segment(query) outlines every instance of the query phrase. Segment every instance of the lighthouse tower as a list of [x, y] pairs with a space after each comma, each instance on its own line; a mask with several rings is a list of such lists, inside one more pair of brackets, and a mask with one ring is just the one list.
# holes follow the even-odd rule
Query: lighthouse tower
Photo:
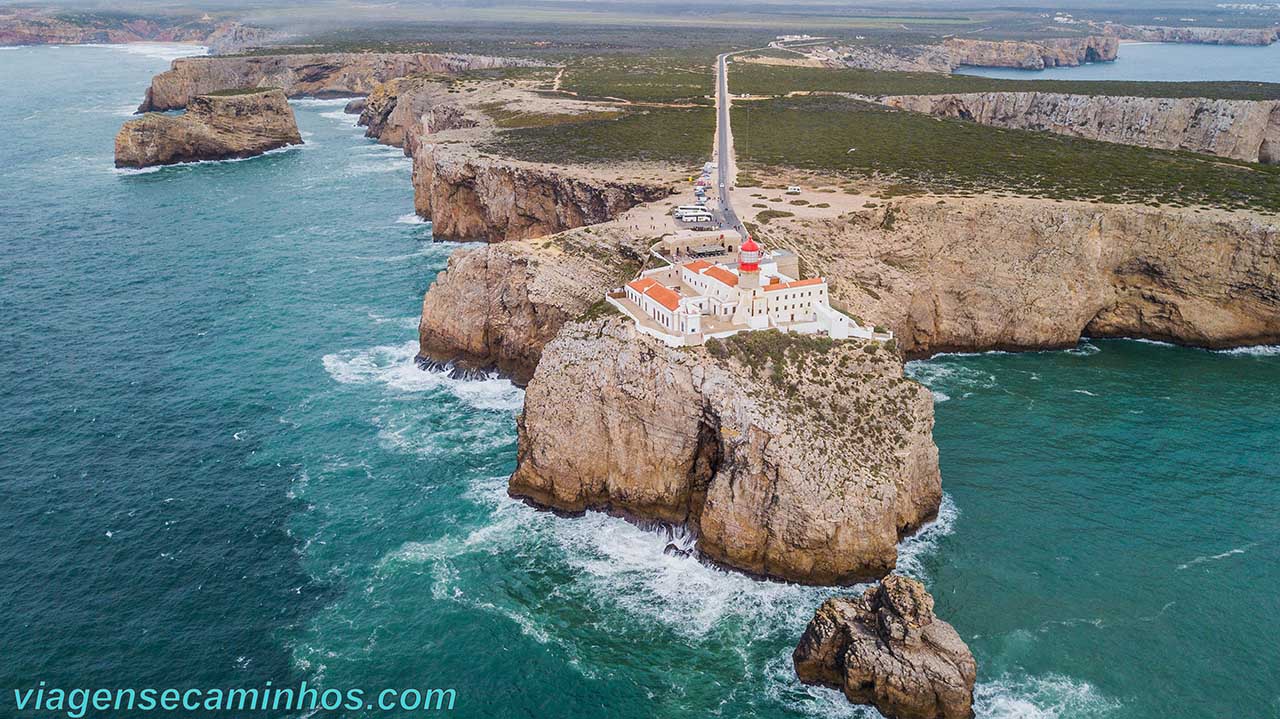
[[761, 257], [761, 252], [759, 247], [749, 235], [746, 240], [740, 247], [738, 255], [739, 288], [746, 290], [753, 290], [760, 287], [759, 265]]

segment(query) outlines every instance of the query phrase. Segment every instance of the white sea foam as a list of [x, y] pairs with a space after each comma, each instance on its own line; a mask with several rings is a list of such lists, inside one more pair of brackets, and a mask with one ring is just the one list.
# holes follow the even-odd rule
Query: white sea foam
[[975, 715], [984, 719], [1084, 719], [1112, 716], [1119, 707], [1119, 703], [1103, 696], [1089, 683], [1058, 675], [1049, 675], [1042, 677], [1010, 677], [1006, 675], [993, 681], [978, 683], [975, 688]]
[[1219, 354], [1251, 356], [1280, 356], [1280, 345], [1255, 345], [1215, 351]]
[[1075, 389], [1071, 392], [1084, 395], [1091, 397], [1097, 397], [1098, 395], [1088, 390], [1079, 389]]
[[1218, 561], [1236, 555], [1244, 554], [1250, 549], [1254, 547], [1258, 543], [1254, 542], [1241, 547], [1231, 549], [1225, 552], [1213, 555], [1205, 555], [1199, 556], [1185, 563], [1181, 564], [1177, 567], [1180, 570], [1184, 570], [1196, 565], [1207, 562]]
[[400, 345], [385, 345], [359, 350], [348, 350], [326, 355], [322, 359], [324, 367], [333, 379], [343, 384], [379, 384], [398, 392], [421, 393], [444, 389], [465, 403], [479, 409], [515, 412], [523, 405], [523, 391], [507, 380], [493, 376], [482, 379], [452, 379], [446, 371], [420, 370], [415, 361], [418, 345], [412, 341]]
[[139, 42], [133, 43], [111, 44], [85, 44], [84, 47], [106, 48], [136, 55], [170, 61], [180, 58], [208, 54], [208, 48], [204, 46], [178, 43]]
[[407, 213], [399, 216], [396, 220], [396, 224], [407, 224], [412, 225], [429, 224], [429, 221], [419, 216], [415, 213]]
[[115, 174], [127, 176], [146, 174], [174, 168], [248, 162], [264, 157], [288, 153], [304, 149], [311, 149], [313, 145], [301, 144], [276, 148], [251, 157], [214, 160], [189, 161], [141, 168], [118, 168], [114, 167], [108, 168]]
[[351, 98], [321, 98], [305, 97], [303, 98], [293, 98], [289, 100], [291, 104], [307, 107], [321, 107], [336, 106], [343, 107], [350, 102]]

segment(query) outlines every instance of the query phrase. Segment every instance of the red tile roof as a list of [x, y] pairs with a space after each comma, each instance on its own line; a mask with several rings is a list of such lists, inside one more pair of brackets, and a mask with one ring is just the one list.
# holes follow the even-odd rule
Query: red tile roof
[[684, 265], [685, 268], [696, 273], [700, 273], [706, 269], [712, 267], [711, 264], [703, 260], [695, 260]]
[[661, 304], [671, 311], [679, 308], [679, 294], [663, 286], [652, 278], [646, 277], [629, 282], [628, 286], [637, 292], [648, 296]]
[[786, 283], [772, 283], [762, 288], [766, 291], [773, 291], [785, 289], [791, 289], [817, 285], [824, 283], [823, 278], [818, 277]]
[[730, 287], [736, 287], [738, 283], [738, 276], [729, 271], [717, 266], [711, 266], [701, 274], [712, 278]]

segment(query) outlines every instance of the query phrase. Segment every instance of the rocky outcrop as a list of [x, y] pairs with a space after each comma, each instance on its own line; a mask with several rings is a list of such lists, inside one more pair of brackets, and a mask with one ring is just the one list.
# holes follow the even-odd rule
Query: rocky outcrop
[[367, 95], [378, 84], [394, 78], [417, 74], [455, 74], [469, 71], [531, 64], [523, 60], [472, 55], [417, 53], [329, 53], [325, 54], [287, 54], [235, 57], [205, 57], [183, 58], [173, 61], [171, 69], [154, 77], [139, 111], [163, 111], [183, 108], [193, 96], [231, 88], [262, 86], [280, 87], [288, 96], [337, 97]]
[[420, 76], [393, 79], [377, 86], [364, 102], [358, 124], [367, 128], [365, 136], [378, 139], [381, 143], [404, 148], [411, 156], [421, 136], [450, 130], [473, 128], [480, 124], [480, 117], [458, 104], [444, 82]]
[[1091, 62], [1112, 61], [1116, 59], [1119, 45], [1117, 38], [1108, 36], [1089, 36], [1074, 38], [1058, 38], [1033, 41], [998, 41], [952, 38], [945, 41], [945, 46], [950, 55], [953, 66], [965, 65], [991, 67], [1006, 67], [1024, 69], [1043, 69], [1047, 67], [1074, 66]]
[[793, 662], [800, 681], [841, 689], [852, 703], [873, 705], [889, 719], [968, 719], [973, 716], [973, 694], [977, 666], [970, 650], [952, 626], [934, 616], [934, 601], [919, 581], [892, 574], [857, 598], [832, 598], [820, 605], [793, 654]]
[[1208, 348], [1280, 343], [1280, 229], [1274, 216], [1206, 209], [1161, 208], [1014, 198], [920, 198], [896, 200], [829, 220], [778, 219], [769, 225], [799, 251], [815, 272], [832, 281], [832, 300], [850, 312], [890, 325], [903, 348], [913, 357], [946, 351], [1046, 349], [1073, 346], [1081, 336], [1148, 338]]
[[494, 242], [545, 236], [576, 227], [607, 221], [635, 205], [667, 197], [671, 191], [669, 186], [598, 179], [587, 173], [573, 174], [552, 169], [544, 165], [482, 157], [463, 145], [424, 144], [414, 152], [413, 177], [416, 212], [432, 222], [433, 236], [438, 239], [475, 240]]
[[276, 88], [228, 95], [202, 95], [192, 99], [186, 112], [177, 116], [152, 113], [125, 123], [115, 139], [115, 163], [117, 167], [143, 167], [193, 161], [251, 157], [279, 147], [303, 143], [285, 94]]
[[1266, 101], [1096, 96], [1033, 92], [990, 92], [961, 94], [890, 96], [870, 99], [893, 107], [943, 117], [959, 118], [1005, 128], [1046, 131], [1091, 139], [1165, 149], [1186, 150], [1253, 162], [1280, 163], [1280, 101]]
[[876, 344], [767, 332], [746, 333], [702, 347], [674, 349], [637, 332], [632, 321], [616, 316], [567, 324], [545, 348], [528, 389], [520, 418], [517, 468], [509, 482], [509, 492], [536, 505], [570, 513], [598, 510], [691, 527], [697, 535], [697, 550], [707, 559], [754, 574], [810, 584], [841, 584], [881, 577], [896, 565], [896, 541], [935, 515], [941, 498], [930, 393], [903, 375], [899, 356]]
[[62, 13], [43, 8], [0, 8], [0, 45], [80, 44], [85, 43], [122, 43], [146, 41], [203, 43], [214, 34], [235, 24], [227, 21], [218, 21], [206, 16], [149, 17], [116, 13]]
[[419, 361], [438, 366], [449, 366], [466, 374], [496, 370], [524, 386], [532, 377], [543, 348], [565, 323], [583, 314], [594, 302], [635, 275], [647, 255], [644, 243], [616, 226], [577, 229], [535, 242], [517, 241], [460, 248], [451, 255], [447, 269], [436, 277], [424, 298], [419, 331], [420, 342]]
[[1150, 42], [1160, 42], [1229, 45], [1269, 45], [1280, 39], [1280, 28], [1224, 28], [1202, 27], [1133, 26], [1107, 23], [1101, 27], [1104, 33], [1123, 39]]

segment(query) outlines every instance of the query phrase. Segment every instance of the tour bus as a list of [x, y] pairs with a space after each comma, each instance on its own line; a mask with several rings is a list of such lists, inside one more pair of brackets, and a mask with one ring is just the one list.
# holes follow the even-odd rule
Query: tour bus
[[699, 226], [704, 225], [711, 225], [713, 222], [713, 216], [704, 209], [699, 212], [688, 212], [677, 215], [677, 219], [683, 222]]
[[680, 219], [686, 219], [682, 216], [690, 214], [710, 214], [704, 205], [698, 204], [694, 205], [685, 205], [677, 207], [674, 212], [675, 216]]

